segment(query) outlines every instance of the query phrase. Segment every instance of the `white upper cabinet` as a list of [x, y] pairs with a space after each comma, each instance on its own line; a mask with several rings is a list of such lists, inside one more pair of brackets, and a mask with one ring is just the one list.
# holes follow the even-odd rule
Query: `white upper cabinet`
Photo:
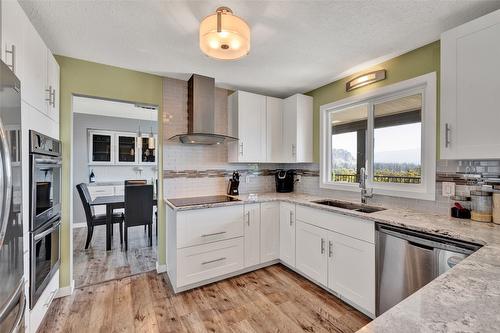
[[274, 162], [278, 163], [283, 161], [283, 100], [278, 98], [270, 97], [266, 97], [266, 117], [267, 121], [266, 125], [267, 131], [267, 136], [266, 151], [267, 155], [266, 160], [268, 162]]
[[23, 67], [24, 77], [21, 78], [21, 88], [23, 99], [29, 104], [41, 112], [47, 114], [47, 104], [50, 99], [50, 93], [47, 86], [47, 49], [43, 41], [33, 26], [31, 24], [25, 27], [24, 60]]
[[260, 263], [260, 236], [261, 214], [261, 208], [259, 202], [258, 203], [245, 205], [244, 212], [245, 216], [244, 221], [244, 263], [245, 267], [250, 267], [256, 265]]
[[283, 137], [284, 162], [291, 163], [313, 162], [313, 98], [302, 94], [296, 94], [284, 100], [284, 114]]
[[265, 202], [261, 204], [261, 212], [260, 235], [260, 261], [263, 263], [280, 258], [279, 257], [280, 231], [280, 206], [279, 202]]
[[59, 65], [54, 57], [50, 51], [51, 50], [47, 50], [47, 81], [46, 85], [48, 92], [49, 97], [46, 104], [47, 106], [47, 113], [50, 118], [59, 123], [59, 97], [60, 75], [60, 69]]
[[1, 58], [5, 64], [7, 64], [20, 80], [22, 76], [24, 47], [24, 27], [28, 25], [29, 22], [24, 12], [17, 1], [2, 1], [1, 8], [1, 36], [2, 40], [1, 51]]
[[500, 9], [494, 12], [455, 28], [442, 34], [441, 43], [441, 158], [448, 159], [495, 159], [500, 158], [500, 133], [498, 126], [500, 119], [499, 107], [500, 103], [500, 96], [498, 89], [500, 82]]
[[228, 108], [229, 112], [228, 121], [229, 135], [239, 138], [238, 142], [229, 143], [229, 162], [253, 162], [276, 163], [307, 163], [313, 161], [313, 110], [312, 97], [299, 94], [293, 95], [285, 100], [241, 91], [237, 91], [228, 97]]
[[59, 66], [53, 56], [17, 1], [2, 1], [1, 12], [1, 29], [2, 33], [1, 58], [13, 71], [21, 82], [21, 97], [23, 101], [41, 113], [49, 117], [56, 122], [59, 122]]
[[237, 91], [228, 97], [228, 109], [229, 135], [239, 138], [239, 140], [229, 144], [229, 149], [228, 154], [229, 158], [229, 162], [256, 162], [265, 161], [266, 157], [266, 97], [261, 95], [241, 91]]

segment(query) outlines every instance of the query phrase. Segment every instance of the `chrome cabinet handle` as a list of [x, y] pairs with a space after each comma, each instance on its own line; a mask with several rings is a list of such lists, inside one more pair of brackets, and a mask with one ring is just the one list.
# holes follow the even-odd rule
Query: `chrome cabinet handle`
[[292, 211], [288, 212], [290, 213], [289, 220], [290, 226], [294, 225], [293, 224], [293, 213]]
[[243, 155], [244, 149], [244, 145], [242, 141], [240, 144], [240, 155], [244, 156]]
[[227, 232], [225, 231], [221, 231], [223, 232], [219, 232], [208, 234], [202, 234], [201, 237], [207, 237], [212, 236], [225, 234]]
[[11, 55], [11, 65], [7, 65], [12, 71], [13, 72], [15, 73], [16, 66], [16, 62], [15, 60], [16, 56], [16, 52], [15, 45], [11, 45], [11, 50], [5, 49], [6, 57], [8, 53], [9, 54]]
[[296, 154], [296, 145], [294, 144], [292, 144], [292, 155], [295, 156]]
[[246, 214], [246, 217], [247, 225], [250, 226], [250, 212], [249, 210]]
[[332, 257], [333, 255], [333, 242], [331, 241], [329, 241], [329, 257]]
[[52, 96], [52, 88], [50, 85], [46, 90], [45, 88], [45, 92], [48, 93], [48, 97], [44, 100], [49, 103], [50, 107], [51, 106]]
[[321, 254], [324, 254], [325, 250], [325, 241], [322, 237], [321, 239]]
[[445, 125], [445, 147], [448, 148], [450, 146], [451, 142], [450, 136], [451, 132], [451, 128], [447, 122]]
[[56, 90], [54, 89], [52, 89], [52, 107], [55, 108], [56, 104]]
[[204, 265], [216, 262], [225, 260], [226, 258], [227, 257], [223, 257], [213, 260], [203, 262], [200, 264]]

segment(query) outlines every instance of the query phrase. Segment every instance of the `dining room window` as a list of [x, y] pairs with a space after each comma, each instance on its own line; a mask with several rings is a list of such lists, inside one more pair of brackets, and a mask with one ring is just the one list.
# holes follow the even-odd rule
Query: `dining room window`
[[321, 187], [342, 190], [359, 191], [360, 169], [364, 167], [367, 172], [367, 186], [374, 188], [374, 193], [424, 199], [435, 200], [436, 126], [436, 100], [435, 73], [426, 75], [374, 90], [367, 93], [325, 105], [321, 107], [321, 164], [320, 168], [321, 180]]

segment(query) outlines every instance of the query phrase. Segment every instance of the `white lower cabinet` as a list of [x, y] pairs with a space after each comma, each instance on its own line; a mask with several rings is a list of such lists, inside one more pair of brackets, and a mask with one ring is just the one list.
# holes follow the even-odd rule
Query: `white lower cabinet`
[[296, 244], [295, 213], [295, 204], [280, 202], [280, 237], [279, 246], [280, 260], [290, 266], [295, 268], [295, 250]]
[[279, 259], [280, 243], [280, 202], [266, 202], [261, 204], [261, 212], [260, 235], [260, 262], [263, 263], [274, 260]]
[[375, 313], [375, 245], [370, 243], [359, 240], [334, 232], [329, 232], [328, 245], [328, 287], [344, 298], [358, 305], [373, 314]]
[[245, 267], [250, 267], [256, 265], [260, 263], [260, 238], [261, 216], [261, 207], [259, 203], [245, 205], [244, 210], [245, 219], [244, 220], [244, 263]]
[[328, 260], [326, 253], [326, 247], [329, 231], [297, 220], [296, 229], [296, 268], [310, 278], [323, 285], [327, 286]]
[[236, 271], [244, 267], [244, 260], [243, 256], [244, 250], [243, 245], [244, 241], [242, 237], [186, 248], [178, 250], [177, 267], [177, 287], [181, 287], [187, 285], [209, 279]]
[[332, 291], [341, 298], [367, 314], [375, 316], [375, 263], [374, 222], [285, 202], [266, 202], [222, 207], [176, 211], [168, 206], [168, 252], [168, 274], [176, 292], [188, 289], [272, 263], [277, 259], [313, 281]]

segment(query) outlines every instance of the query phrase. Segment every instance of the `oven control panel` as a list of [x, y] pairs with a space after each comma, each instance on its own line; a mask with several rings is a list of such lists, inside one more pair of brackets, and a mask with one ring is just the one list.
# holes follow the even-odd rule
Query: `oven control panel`
[[61, 156], [61, 142], [58, 140], [42, 134], [33, 130], [30, 130], [30, 153], [43, 154], [53, 156]]

